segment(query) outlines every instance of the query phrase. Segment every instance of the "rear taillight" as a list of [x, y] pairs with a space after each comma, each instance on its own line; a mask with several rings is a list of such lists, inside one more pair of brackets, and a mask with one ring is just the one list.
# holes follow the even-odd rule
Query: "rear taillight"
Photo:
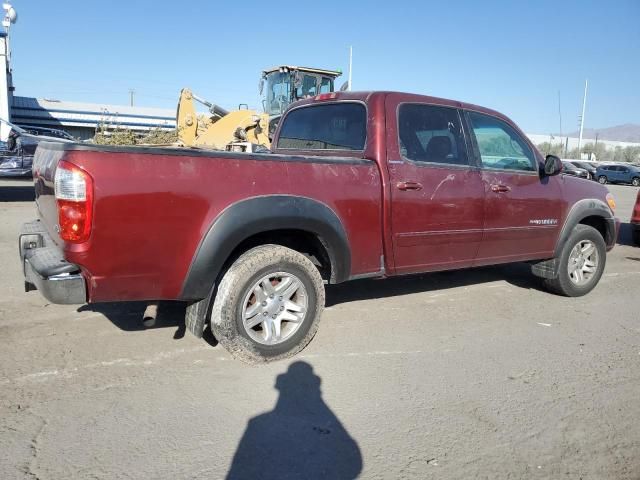
[[637, 197], [632, 216], [632, 221], [635, 223], [640, 222], [640, 192], [639, 190]]
[[93, 200], [93, 181], [88, 173], [75, 165], [62, 160], [57, 167], [55, 175], [55, 196], [57, 201], [59, 233], [61, 239], [69, 242], [78, 243], [84, 242], [89, 239], [91, 231]]

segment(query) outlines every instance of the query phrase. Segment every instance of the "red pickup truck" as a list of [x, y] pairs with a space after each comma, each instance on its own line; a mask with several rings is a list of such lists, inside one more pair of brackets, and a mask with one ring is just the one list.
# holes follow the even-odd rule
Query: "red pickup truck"
[[614, 200], [603, 185], [561, 174], [563, 166], [557, 157], [543, 157], [514, 123], [498, 112], [456, 101], [395, 92], [343, 93], [325, 94], [293, 104], [281, 119], [270, 154], [247, 154], [173, 148], [116, 147], [81, 144], [41, 144], [35, 156], [33, 170], [39, 219], [24, 226], [19, 241], [27, 288], [36, 287], [53, 303], [178, 300], [188, 302], [186, 325], [198, 337], [209, 324], [218, 341], [238, 357], [255, 363], [291, 356], [306, 346], [316, 331], [324, 302], [324, 284], [371, 277], [381, 277], [513, 262], [528, 262], [550, 290], [570, 297], [586, 294], [597, 284], [605, 267], [606, 251], [614, 247], [618, 229]]
[[631, 219], [632, 237], [633, 241], [636, 245], [640, 246], [640, 189], [638, 192]]

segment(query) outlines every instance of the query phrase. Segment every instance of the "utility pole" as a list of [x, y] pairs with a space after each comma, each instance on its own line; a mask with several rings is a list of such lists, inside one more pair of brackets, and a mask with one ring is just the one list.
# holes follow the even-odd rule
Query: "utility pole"
[[560, 90], [558, 90], [558, 103], [559, 123], [559, 127], [560, 131], [559, 132], [559, 136], [562, 137], [562, 122], [561, 109], [561, 105]]
[[130, 106], [133, 107], [134, 105], [134, 101], [135, 93], [136, 93], [134, 89], [130, 89], [129, 91], [130, 95]]
[[586, 78], [585, 83], [585, 87], [583, 99], [582, 113], [580, 117], [580, 127], [578, 147], [578, 154], [580, 158], [578, 159], [581, 159], [581, 147], [583, 135], [584, 119], [585, 114], [586, 102], [588, 84], [588, 80]]
[[11, 128], [6, 122], [11, 120], [11, 106], [13, 99], [13, 93], [14, 89], [12, 81], [11, 51], [9, 38], [11, 25], [17, 21], [17, 14], [9, 1], [2, 3], [2, 8], [5, 12], [2, 21], [2, 25], [5, 29], [0, 29], [0, 118], [3, 120], [0, 124], [0, 141], [7, 141]]
[[353, 50], [352, 46], [350, 46], [349, 65], [349, 69], [348, 86], [348, 90], [351, 91], [352, 91], [352, 56]]

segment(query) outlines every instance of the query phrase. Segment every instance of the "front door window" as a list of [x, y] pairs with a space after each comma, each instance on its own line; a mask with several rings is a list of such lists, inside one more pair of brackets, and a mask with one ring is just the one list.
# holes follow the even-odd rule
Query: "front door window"
[[536, 171], [536, 162], [532, 151], [523, 138], [508, 124], [494, 117], [473, 112], [469, 112], [469, 117], [479, 151], [483, 168], [497, 170]]

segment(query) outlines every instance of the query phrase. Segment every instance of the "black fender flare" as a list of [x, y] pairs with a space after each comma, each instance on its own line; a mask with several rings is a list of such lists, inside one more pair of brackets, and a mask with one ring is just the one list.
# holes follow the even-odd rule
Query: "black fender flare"
[[351, 264], [351, 254], [347, 234], [338, 216], [330, 207], [316, 200], [305, 197], [289, 195], [267, 195], [242, 200], [227, 207], [212, 223], [196, 251], [183, 284], [181, 299], [191, 301], [203, 299], [209, 296], [222, 269], [235, 248], [242, 242], [254, 235], [265, 232], [277, 230], [302, 230], [317, 236], [327, 251], [331, 264], [331, 283], [338, 283], [349, 279]]
[[554, 257], [558, 258], [564, 244], [577, 224], [579, 224], [585, 218], [594, 216], [600, 217], [605, 221], [606, 229], [605, 243], [609, 247], [615, 243], [616, 239], [616, 224], [615, 219], [609, 207], [604, 201], [597, 199], [584, 199], [575, 203], [570, 210], [567, 216], [557, 241], [554, 253]]

